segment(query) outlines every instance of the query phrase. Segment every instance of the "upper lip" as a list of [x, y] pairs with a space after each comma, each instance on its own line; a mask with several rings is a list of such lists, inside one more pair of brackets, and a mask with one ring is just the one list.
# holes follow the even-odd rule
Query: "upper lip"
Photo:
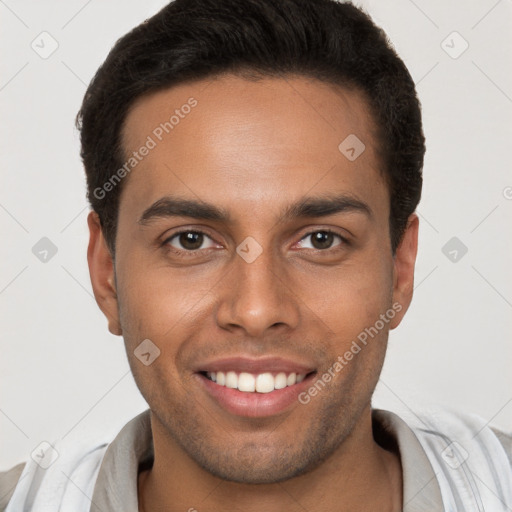
[[208, 361], [197, 365], [196, 372], [215, 372], [220, 371], [225, 372], [229, 371], [253, 373], [274, 372], [294, 373], [301, 374], [308, 374], [316, 369], [308, 364], [280, 357], [252, 358], [241, 356], [236, 356]]

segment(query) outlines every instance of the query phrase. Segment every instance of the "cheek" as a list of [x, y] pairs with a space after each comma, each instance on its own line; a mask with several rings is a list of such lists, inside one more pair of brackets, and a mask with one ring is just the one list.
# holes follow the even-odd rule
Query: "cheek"
[[[329, 354], [328, 368], [324, 368], [325, 372], [334, 374], [333, 387], [345, 390], [354, 387], [361, 393], [371, 393], [378, 379], [385, 355], [388, 334], [395, 312], [391, 309], [392, 295], [392, 277], [389, 264], [377, 259], [370, 264], [347, 266], [342, 269], [331, 269], [331, 279], [321, 279], [322, 286], [315, 285], [315, 295], [322, 298], [312, 308], [328, 328], [329, 346], [327, 350]], [[313, 279], [309, 284], [313, 286]], [[313, 297], [310, 304], [314, 304]]]
[[[119, 267], [118, 298], [121, 324], [126, 343], [130, 345], [147, 338], [162, 342], [169, 339], [178, 339], [197, 324], [198, 316], [210, 309], [212, 297], [212, 283], [217, 282], [211, 274], [192, 278], [190, 271], [178, 271], [165, 266], [153, 266], [132, 260]], [[132, 271], [127, 269], [137, 269]]]
[[182, 388], [183, 375], [179, 375], [179, 363], [183, 349], [199, 324], [196, 309], [201, 298], [198, 293], [191, 293], [186, 287], [184, 291], [176, 278], [170, 282], [164, 277], [165, 269], [160, 272], [144, 272], [132, 273], [121, 280], [122, 284], [118, 289], [120, 318], [127, 357], [136, 383], [145, 399], [150, 403], [161, 400], [171, 392], [175, 393]]
[[392, 295], [392, 272], [390, 266], [377, 260], [369, 264], [354, 264], [337, 268], [333, 267], [311, 276], [303, 283], [302, 288], [305, 297], [309, 296], [311, 307], [320, 318], [324, 319], [327, 325], [336, 333], [357, 334], [357, 331], [375, 323], [380, 314], [384, 313], [390, 306]]

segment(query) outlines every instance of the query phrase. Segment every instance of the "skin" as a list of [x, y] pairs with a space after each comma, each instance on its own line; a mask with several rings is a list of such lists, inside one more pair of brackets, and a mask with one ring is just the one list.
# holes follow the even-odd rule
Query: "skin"
[[[153, 129], [192, 96], [199, 102], [125, 179], [120, 205], [114, 262], [102, 234], [97, 214], [89, 213], [90, 240], [88, 258], [94, 294], [113, 334], [123, 335], [129, 362], [139, 389], [150, 406], [155, 455], [153, 468], [140, 474], [138, 484], [140, 510], [217, 512], [221, 510], [261, 511], [399, 511], [402, 507], [402, 475], [399, 454], [378, 446], [372, 435], [371, 400], [384, 360], [389, 330], [398, 326], [411, 302], [419, 220], [413, 213], [401, 243], [393, 257], [389, 229], [389, 192], [381, 174], [372, 118], [363, 94], [300, 76], [249, 81], [229, 74], [211, 80], [182, 84], [136, 100], [126, 119], [122, 138], [128, 155], [142, 145]], [[264, 418], [242, 418], [226, 412], [197, 385], [194, 365], [199, 361], [243, 354], [249, 356], [277, 355], [311, 362], [321, 377], [366, 327], [371, 326], [397, 302], [403, 309], [306, 405], [298, 403], [282, 413]], [[229, 223], [185, 217], [160, 217], [141, 225], [137, 220], [152, 203], [168, 194], [213, 204], [230, 211]], [[326, 217], [279, 219], [279, 215], [291, 202], [341, 193], [367, 203], [372, 214], [346, 210]], [[367, 147], [353, 163], [338, 150], [339, 143], [354, 133]], [[236, 247], [249, 235], [261, 245], [262, 255], [249, 264], [236, 253]], [[149, 339], [162, 351], [148, 367], [132, 353], [143, 339]], [[199, 249], [191, 248], [172, 235], [184, 228], [206, 232]], [[314, 233], [330, 228], [348, 241], [333, 236], [331, 246], [314, 246]], [[175, 249], [188, 250], [188, 256], [176, 254]]]

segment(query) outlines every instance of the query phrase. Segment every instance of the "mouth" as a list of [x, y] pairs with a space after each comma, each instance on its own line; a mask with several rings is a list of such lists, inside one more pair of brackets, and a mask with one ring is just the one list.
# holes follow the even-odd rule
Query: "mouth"
[[255, 374], [256, 373], [229, 371], [227, 372], [219, 371], [215, 372], [201, 371], [200, 374], [220, 386], [238, 390], [245, 393], [267, 393], [293, 386], [301, 382], [307, 377], [316, 372], [314, 371], [306, 373], [287, 372], [266, 372]]
[[224, 411], [236, 416], [251, 418], [274, 416], [284, 412], [294, 405], [299, 405], [298, 395], [308, 388], [317, 373], [315, 370], [301, 373], [293, 372], [268, 372], [256, 373], [231, 370], [229, 371], [200, 371], [195, 373], [199, 381], [200, 387], [214, 403]]

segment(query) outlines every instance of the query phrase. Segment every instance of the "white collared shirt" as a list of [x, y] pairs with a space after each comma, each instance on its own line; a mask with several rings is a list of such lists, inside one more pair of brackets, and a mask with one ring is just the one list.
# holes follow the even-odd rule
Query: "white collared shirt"
[[[499, 512], [512, 509], [512, 434], [487, 425], [483, 419], [475, 415], [463, 415], [444, 409], [416, 414], [416, 420], [410, 418], [406, 421], [395, 413], [379, 409], [372, 409], [373, 430], [376, 441], [385, 448], [398, 450], [403, 472], [403, 512], [461, 512], [467, 510]], [[0, 473], [0, 512], [53, 512], [57, 510], [64, 512], [138, 512], [137, 482], [139, 471], [151, 466], [153, 459], [153, 444], [149, 408], [128, 422], [113, 440], [101, 441], [86, 439], [53, 443], [60, 456], [48, 469], [43, 469], [32, 460]]]

